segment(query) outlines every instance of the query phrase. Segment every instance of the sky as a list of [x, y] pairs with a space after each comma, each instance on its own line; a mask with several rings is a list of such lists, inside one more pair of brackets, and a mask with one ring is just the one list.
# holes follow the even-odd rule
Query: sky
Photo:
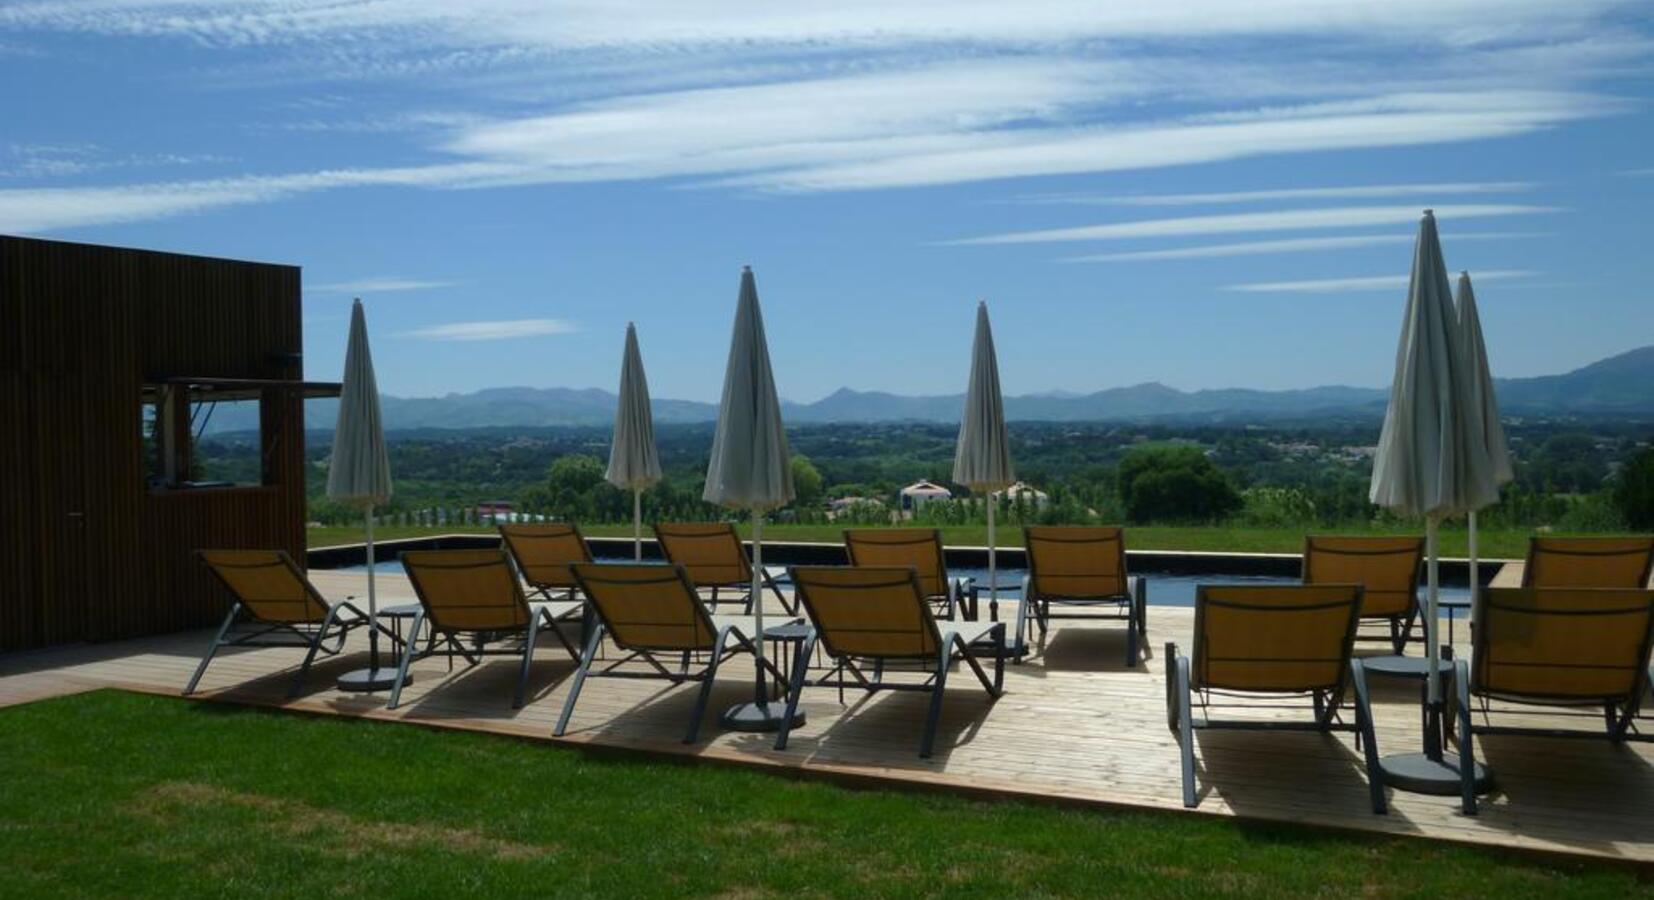
[[432, 396], [496, 386], [615, 388], [627, 321], [635, 321], [654, 396], [702, 400], [718, 397], [742, 264], [755, 269], [780, 394], [807, 403], [842, 387], [926, 395], [964, 390], [976, 300], [988, 301], [1006, 393], [1084, 391], [1156, 380], [1181, 389], [1388, 383], [1420, 210], [1435, 209], [1449, 268], [1471, 272], [1496, 375], [1547, 375], [1654, 342], [1650, 209], [1654, 204], [1654, 3], [1617, 0], [1159, 1], [1151, 4], [1052, 0], [839, 0], [835, 3], [625, 0], [0, 0], [0, 232], [301, 265], [308, 378], [339, 378], [352, 297], [365, 301], [381, 390], [399, 396]]

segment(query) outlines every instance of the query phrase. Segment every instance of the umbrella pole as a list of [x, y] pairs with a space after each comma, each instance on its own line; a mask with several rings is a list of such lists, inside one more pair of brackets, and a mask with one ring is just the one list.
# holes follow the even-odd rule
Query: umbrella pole
[[1476, 608], [1480, 590], [1478, 546], [1478, 522], [1476, 510], [1468, 513], [1468, 541], [1469, 575], [1471, 606], [1472, 611]]
[[[723, 714], [720, 721], [725, 727], [740, 731], [757, 732], [779, 730], [786, 713], [786, 702], [772, 702], [769, 696], [765, 666], [763, 598], [762, 514], [755, 508], [752, 512], [752, 607], [754, 632], [751, 636], [755, 661], [755, 697], [753, 701], [732, 707]], [[801, 709], [794, 713], [792, 727], [803, 725], [807, 717]]]
[[634, 561], [641, 561], [641, 489], [634, 488], [633, 518], [634, 530]]
[[763, 690], [764, 678], [762, 663], [764, 656], [764, 644], [763, 637], [764, 627], [763, 610], [764, 600], [763, 593], [762, 530], [763, 516], [756, 508], [752, 512], [752, 540], [753, 544], [752, 563], [752, 607], [757, 633], [755, 637], [755, 653], [758, 663], [759, 702], [767, 700], [767, 693]]
[[1439, 668], [1440, 651], [1438, 629], [1439, 605], [1439, 518], [1431, 515], [1427, 520], [1427, 609], [1426, 630], [1428, 668], [1427, 675], [1427, 692], [1431, 727], [1427, 729], [1425, 737], [1426, 752], [1438, 760], [1441, 754], [1439, 720], [1442, 707], [1442, 699]]
[[988, 550], [988, 569], [990, 604], [990, 610], [997, 610], [997, 576], [995, 534], [995, 502], [992, 491], [988, 491], [987, 500], [987, 512], [986, 523]]
[[367, 570], [367, 585], [370, 625], [370, 668], [379, 669], [379, 658], [375, 576], [375, 556], [373, 526], [374, 517], [373, 512], [374, 507], [370, 504], [366, 507], [365, 518], [365, 551]]

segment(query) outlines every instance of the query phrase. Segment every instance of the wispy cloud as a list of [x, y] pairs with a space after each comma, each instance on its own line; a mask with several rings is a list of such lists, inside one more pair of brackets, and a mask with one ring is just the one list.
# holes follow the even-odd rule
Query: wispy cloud
[[[1225, 257], [1347, 249], [1374, 246], [1409, 244], [1415, 240], [1415, 234], [1382, 234], [1286, 239], [1213, 244], [1163, 249], [1091, 254], [1063, 258], [1058, 261], [1081, 263], [1148, 261]], [[1443, 239], [1452, 241], [1507, 240], [1544, 237], [1546, 232], [1474, 232], [1444, 234]]]
[[412, 291], [434, 289], [452, 286], [455, 282], [387, 277], [379, 277], [340, 282], [320, 284], [309, 286], [307, 290], [314, 293], [362, 294]]
[[[1422, 213], [1417, 206], [1353, 206], [1244, 213], [1144, 220], [1042, 230], [1013, 232], [942, 242], [955, 245], [982, 245], [1093, 241], [1204, 235], [1354, 228], [1416, 223]], [[1470, 204], [1435, 207], [1437, 218], [1449, 222], [1460, 219], [1530, 215], [1559, 212], [1559, 207], [1507, 204]]]
[[1139, 206], [1178, 206], [1234, 204], [1286, 200], [1367, 199], [1495, 194], [1526, 192], [1538, 187], [1538, 182], [1511, 181], [1507, 182], [1473, 182], [1367, 185], [1259, 190], [1233, 192], [1137, 195], [1105, 195], [1078, 193], [1030, 195], [1024, 198], [1026, 202], [1062, 204]]
[[489, 341], [574, 333], [577, 329], [569, 320], [538, 318], [513, 320], [461, 322], [433, 326], [401, 332], [399, 337], [441, 341]]
[[[1253, 293], [1300, 293], [1353, 292], [1404, 289], [1409, 285], [1409, 275], [1394, 276], [1386, 275], [1238, 284], [1226, 286], [1225, 290]], [[1538, 274], [1530, 270], [1483, 270], [1471, 272], [1473, 279], [1478, 283], [1523, 279]]]

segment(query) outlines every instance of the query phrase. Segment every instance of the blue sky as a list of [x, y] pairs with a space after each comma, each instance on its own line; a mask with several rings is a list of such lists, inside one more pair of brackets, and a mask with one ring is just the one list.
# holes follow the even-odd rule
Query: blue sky
[[415, 397], [507, 385], [609, 387], [617, 380], [625, 323], [635, 319], [654, 394], [711, 401], [718, 393], [741, 264], [756, 269], [781, 394], [809, 402], [841, 386], [919, 394], [963, 391], [975, 300], [989, 301], [1006, 392], [1084, 391], [1154, 380], [1182, 388], [1388, 382], [1418, 210], [1436, 208], [1450, 268], [1471, 270], [1497, 375], [1546, 374], [1654, 341], [1648, 211], [1654, 198], [1654, 14], [1647, 2], [1163, 0], [1152, 5], [1060, 2], [789, 3], [352, 0], [0, 2], [0, 232], [299, 264], [304, 268], [307, 375], [338, 377], [351, 296], [365, 299], [382, 390]]

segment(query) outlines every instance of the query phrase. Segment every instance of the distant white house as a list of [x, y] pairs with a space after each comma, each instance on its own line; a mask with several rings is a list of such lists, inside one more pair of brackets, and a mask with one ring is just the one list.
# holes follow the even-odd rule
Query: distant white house
[[927, 480], [920, 480], [901, 489], [899, 493], [902, 512], [912, 513], [918, 510], [926, 503], [936, 500], [948, 500], [953, 496], [950, 490]]
[[992, 496], [997, 500], [1009, 497], [1012, 502], [1021, 502], [1036, 509], [1045, 508], [1049, 503], [1049, 494], [1021, 481], [1017, 481], [1002, 491], [993, 492]]

